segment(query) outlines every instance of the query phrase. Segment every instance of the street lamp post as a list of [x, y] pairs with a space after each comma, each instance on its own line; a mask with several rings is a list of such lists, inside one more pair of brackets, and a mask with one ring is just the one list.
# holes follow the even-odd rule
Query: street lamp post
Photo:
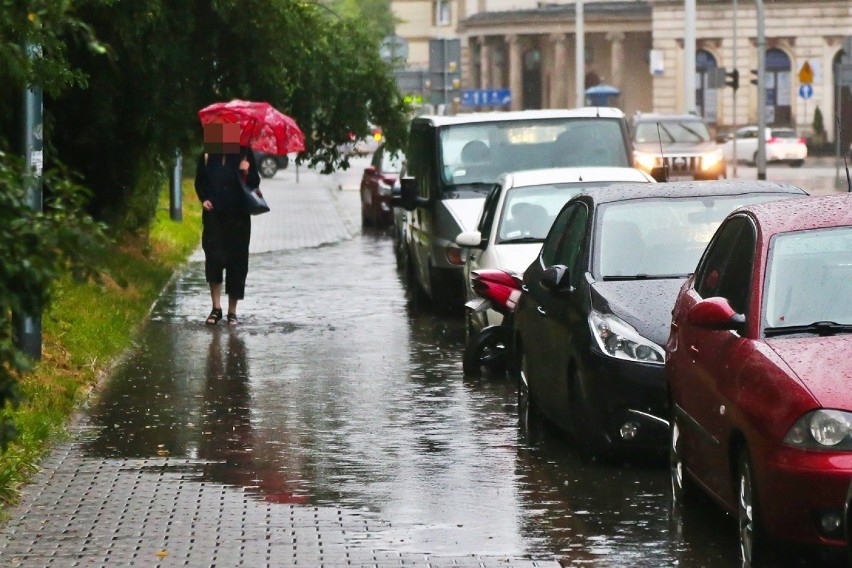
[[575, 73], [576, 95], [576, 106], [581, 107], [585, 106], [585, 54], [584, 31], [584, 0], [576, 0], [575, 23]]
[[[24, 93], [23, 147], [25, 160], [28, 170], [25, 179], [28, 200], [31, 208], [39, 212], [43, 210], [42, 197], [42, 177], [44, 160], [43, 149], [43, 99], [42, 88], [31, 84]], [[13, 337], [16, 346], [33, 360], [40, 360], [42, 352], [42, 322], [40, 313], [14, 313], [13, 318]], [[25, 49], [31, 60], [41, 56], [40, 46], [28, 44]]]
[[766, 44], [765, 35], [765, 28], [764, 5], [763, 0], [755, 0], [757, 20], [757, 45], [758, 67], [758, 146], [757, 173], [757, 180], [766, 180], [766, 141], [765, 137], [766, 125], [766, 104], [765, 81], [765, 48]]

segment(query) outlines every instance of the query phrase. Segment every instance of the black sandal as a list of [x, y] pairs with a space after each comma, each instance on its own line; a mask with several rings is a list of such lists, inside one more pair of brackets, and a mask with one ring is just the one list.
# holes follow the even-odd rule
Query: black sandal
[[214, 325], [218, 323], [222, 319], [223, 315], [221, 308], [213, 308], [210, 314], [206, 320], [206, 325]]
[[237, 325], [238, 321], [236, 313], [229, 312], [227, 315], [227, 320], [229, 325]]

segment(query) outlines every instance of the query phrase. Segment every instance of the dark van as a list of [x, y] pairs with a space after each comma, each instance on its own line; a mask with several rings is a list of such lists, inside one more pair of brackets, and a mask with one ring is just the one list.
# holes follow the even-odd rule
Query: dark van
[[399, 264], [409, 272], [409, 284], [436, 304], [451, 308], [460, 308], [464, 303], [463, 252], [453, 240], [460, 233], [474, 229], [485, 198], [501, 173], [514, 171], [556, 167], [599, 166], [631, 167], [632, 151], [625, 115], [619, 109], [607, 107], [590, 107], [570, 110], [540, 110], [482, 113], [451, 116], [420, 116], [412, 120], [407, 151], [407, 174], [401, 181], [401, 193], [398, 202], [406, 211], [401, 236], [402, 241], [397, 250]]

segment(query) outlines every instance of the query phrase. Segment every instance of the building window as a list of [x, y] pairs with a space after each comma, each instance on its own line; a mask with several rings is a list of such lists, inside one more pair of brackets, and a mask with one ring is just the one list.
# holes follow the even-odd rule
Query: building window
[[451, 24], [451, 7], [450, 0], [435, 0], [435, 19], [434, 26], [447, 26]]

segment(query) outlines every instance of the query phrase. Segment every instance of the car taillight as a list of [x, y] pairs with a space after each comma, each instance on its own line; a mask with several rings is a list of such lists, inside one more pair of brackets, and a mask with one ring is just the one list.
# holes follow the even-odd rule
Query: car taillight
[[806, 142], [805, 138], [799, 138], [798, 141], [798, 143], [802, 144], [806, 144]]
[[447, 246], [445, 252], [446, 258], [449, 263], [455, 265], [463, 265], [465, 261], [462, 254], [462, 250], [460, 248], [452, 246]]
[[776, 143], [780, 141], [779, 139], [774, 137], [770, 137], [767, 141], [767, 143]]

